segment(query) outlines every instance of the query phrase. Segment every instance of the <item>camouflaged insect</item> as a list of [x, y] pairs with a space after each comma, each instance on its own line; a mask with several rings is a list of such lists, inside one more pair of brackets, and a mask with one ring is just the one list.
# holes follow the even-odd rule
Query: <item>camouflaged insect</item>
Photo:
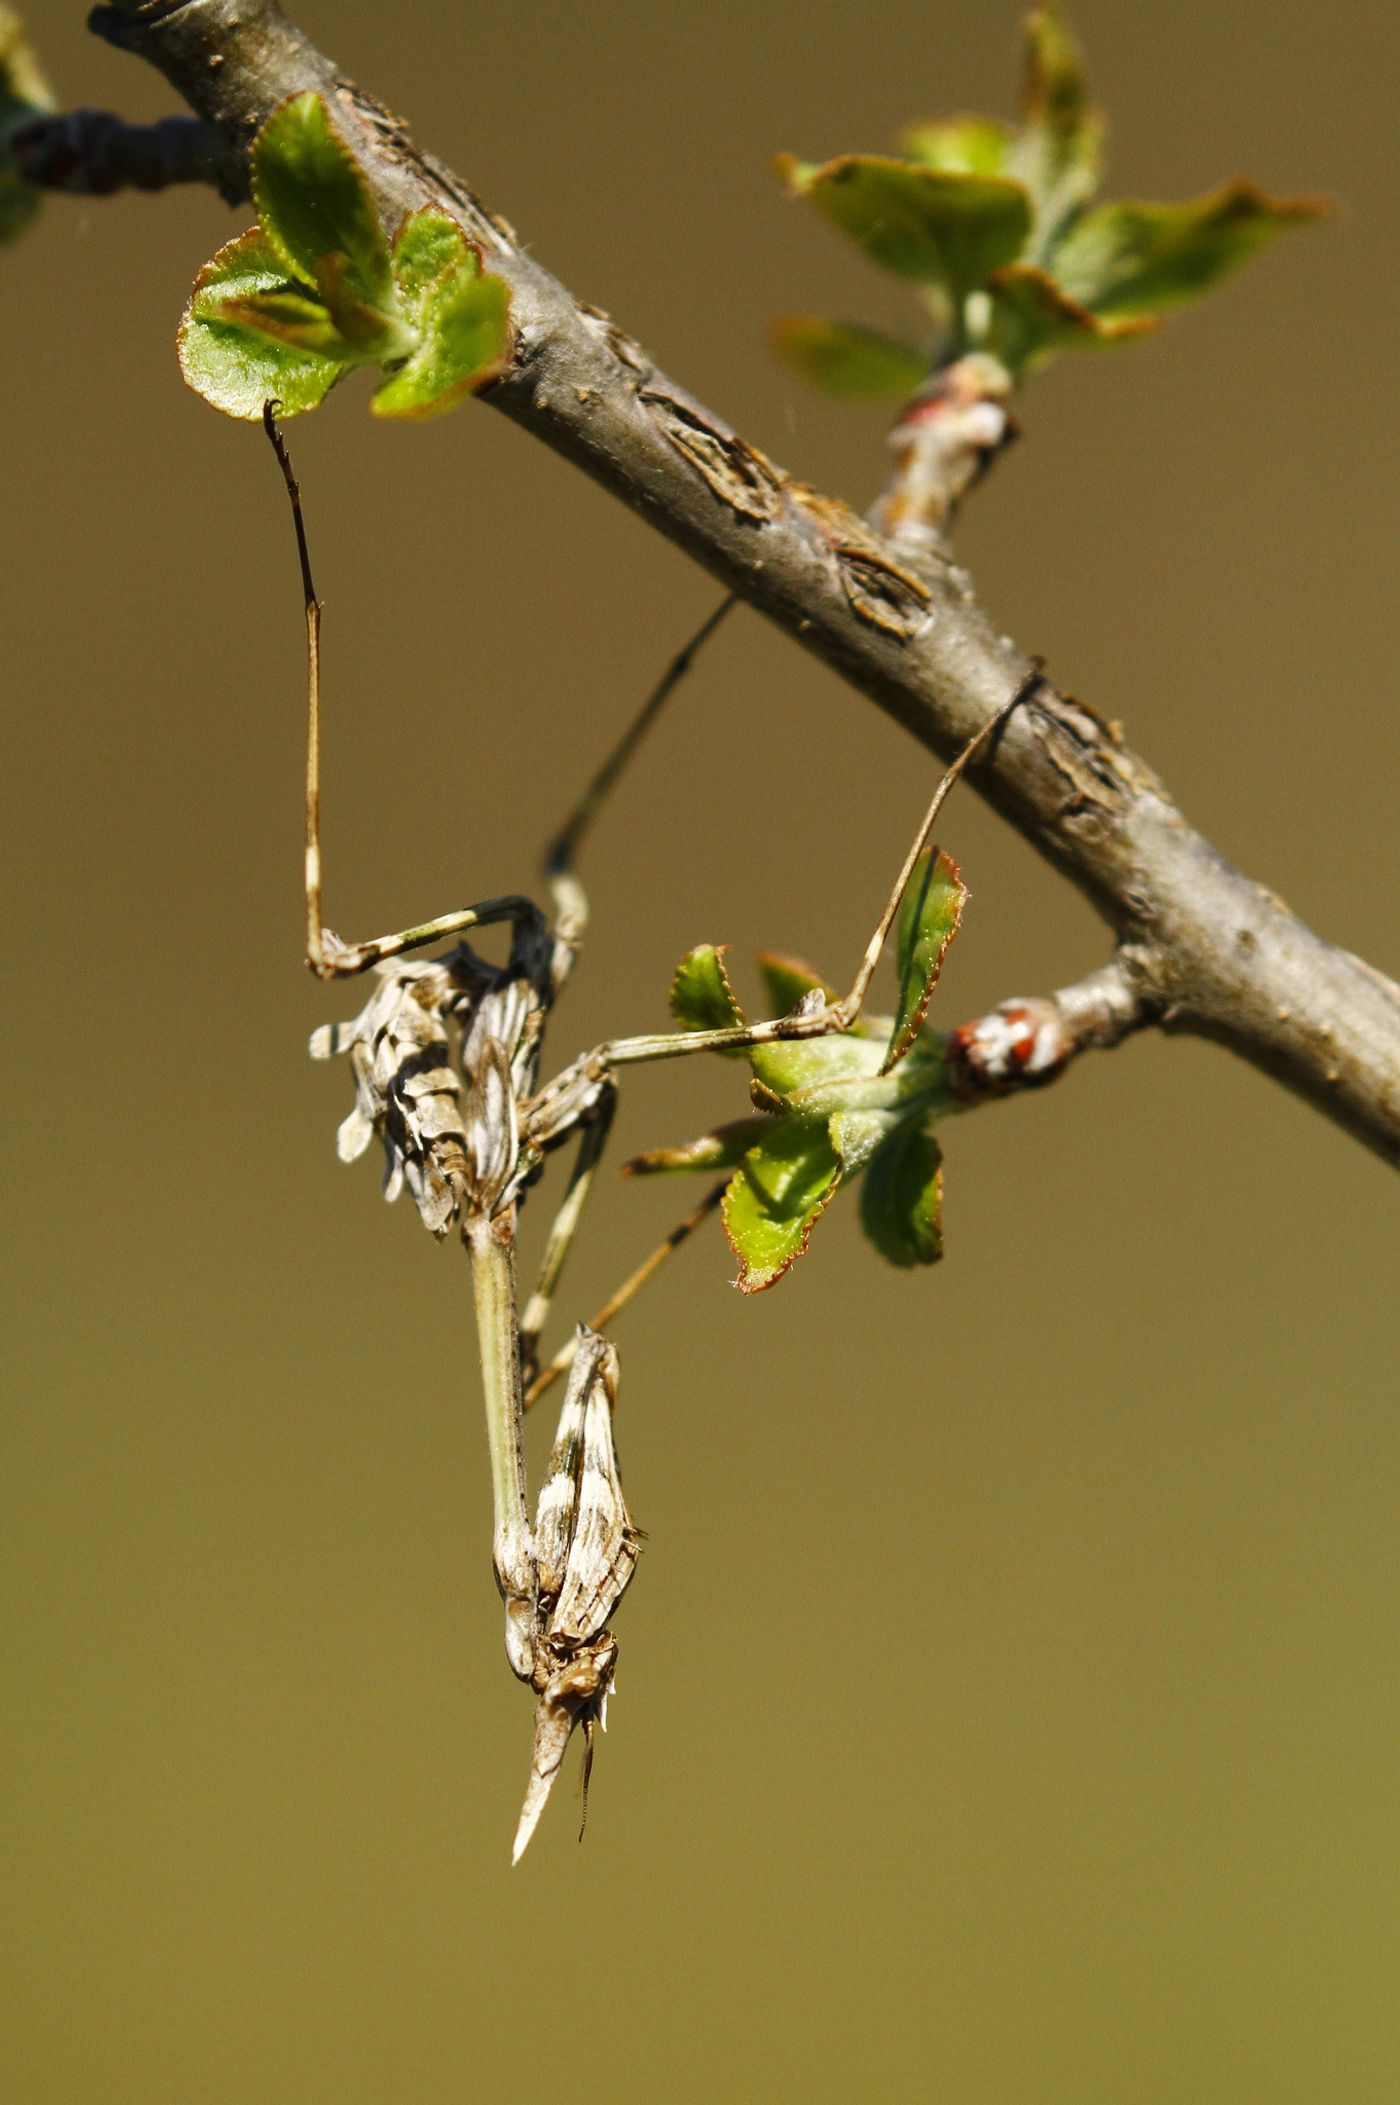
[[396, 963], [379, 967], [374, 993], [356, 1018], [345, 1024], [322, 1026], [311, 1035], [309, 1050], [317, 1060], [349, 1053], [356, 1092], [355, 1106], [337, 1130], [337, 1152], [344, 1162], [362, 1157], [377, 1133], [385, 1150], [384, 1197], [392, 1202], [406, 1184], [428, 1229], [441, 1238], [459, 1211], [471, 1175], [462, 1110], [461, 1084], [449, 1039], [450, 1019], [458, 989], [448, 962]]
[[466, 943], [430, 962], [395, 960], [375, 966], [378, 985], [360, 1014], [344, 1024], [320, 1027], [309, 1039], [313, 1059], [350, 1055], [357, 1102], [337, 1132], [337, 1152], [347, 1162], [359, 1159], [377, 1134], [385, 1151], [384, 1197], [392, 1202], [407, 1187], [426, 1226], [440, 1239], [467, 1209], [493, 1214], [516, 1202], [550, 1148], [567, 1137], [603, 1090], [594, 1084], [585, 1105], [577, 1091], [531, 1120], [527, 1104], [536, 1082], [544, 1021], [571, 968], [580, 933], [566, 904], [552, 933], [537, 908], [516, 918], [510, 957], [500, 967], [484, 961]]
[[549, 1473], [538, 1502], [534, 1534], [539, 1578], [532, 1684], [538, 1695], [529, 1781], [514, 1845], [513, 1861], [520, 1861], [561, 1768], [572, 1733], [580, 1727], [585, 1736], [585, 1804], [596, 1726], [606, 1726], [606, 1703], [614, 1684], [617, 1643], [607, 1625], [635, 1571], [640, 1539], [623, 1496], [613, 1435], [618, 1371], [617, 1351], [609, 1341], [580, 1324], [571, 1376], [561, 1413]]

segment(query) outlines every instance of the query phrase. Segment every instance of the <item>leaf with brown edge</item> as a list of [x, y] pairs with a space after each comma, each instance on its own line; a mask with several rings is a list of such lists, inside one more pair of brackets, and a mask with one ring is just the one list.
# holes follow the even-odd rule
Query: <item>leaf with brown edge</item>
[[1048, 272], [1032, 264], [1016, 263], [994, 274], [988, 283], [992, 309], [986, 346], [1018, 379], [1061, 348], [1101, 348], [1154, 330], [1158, 325], [1155, 317], [1139, 316], [1119, 318], [1100, 316], [1071, 298]]
[[464, 263], [430, 286], [419, 311], [420, 337], [416, 349], [373, 396], [370, 409], [376, 416], [414, 419], [438, 415], [499, 377], [509, 360], [511, 342], [510, 292], [503, 278], [481, 271], [479, 252], [464, 243]]
[[388, 242], [358, 161], [333, 123], [325, 100], [313, 91], [288, 97], [274, 109], [257, 132], [248, 156], [252, 191], [262, 229], [292, 275], [311, 287], [318, 284], [318, 265], [331, 253], [345, 257], [345, 273], [356, 301], [391, 315], [396, 307]]
[[744, 1027], [746, 1017], [732, 990], [723, 961], [728, 946], [700, 945], [688, 952], [677, 968], [671, 984], [669, 1004], [676, 1021], [687, 1031], [725, 1030]]
[[903, 277], [941, 288], [957, 302], [995, 270], [1021, 254], [1031, 226], [1031, 202], [1025, 187], [1005, 176], [956, 173], [879, 155], [842, 155], [823, 164], [804, 163], [791, 155], [779, 155], [772, 165], [792, 194], [808, 199], [835, 225], [854, 239], [875, 262]]
[[813, 1226], [837, 1187], [842, 1169], [824, 1128], [784, 1119], [745, 1155], [725, 1194], [721, 1211], [726, 1236], [741, 1265], [736, 1283], [742, 1292], [753, 1293], [773, 1285], [806, 1250]]
[[[261, 304], [305, 296], [303, 288], [288, 279], [280, 257], [256, 226], [223, 246], [199, 273], [180, 325], [177, 343], [181, 370], [186, 383], [221, 412], [246, 420], [260, 419], [265, 401], [277, 399], [283, 417], [314, 409], [346, 369], [338, 360], [275, 338], [267, 331], [265, 318], [277, 310]], [[235, 317], [251, 308], [260, 316], [254, 325]]]
[[956, 863], [942, 849], [921, 858], [911, 875], [899, 910], [897, 951], [899, 984], [894, 1027], [881, 1072], [888, 1073], [907, 1053], [921, 1027], [948, 948], [959, 927], [967, 892]]
[[757, 955], [755, 962], [764, 986], [771, 1015], [778, 1017], [786, 1015], [809, 994], [819, 992], [826, 1003], [834, 1003], [837, 997], [829, 983], [808, 962], [781, 953], [765, 952]]
[[1289, 226], [1308, 223], [1330, 211], [1329, 200], [1316, 197], [1275, 198], [1242, 178], [1182, 205], [1121, 201], [1090, 210], [1071, 227], [1054, 252], [1052, 269], [1065, 294], [1101, 315], [1119, 319], [1158, 315], [1197, 297]]
[[622, 1166], [622, 1175], [647, 1175], [704, 1172], [736, 1167], [751, 1147], [760, 1142], [773, 1126], [768, 1116], [756, 1115], [727, 1123], [688, 1143], [648, 1150], [633, 1157]]

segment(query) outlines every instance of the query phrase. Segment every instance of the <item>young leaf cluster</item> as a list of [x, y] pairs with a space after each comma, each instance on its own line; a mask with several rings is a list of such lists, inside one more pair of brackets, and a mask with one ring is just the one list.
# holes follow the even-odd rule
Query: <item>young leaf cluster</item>
[[8, 6], [0, 5], [0, 244], [14, 240], [28, 225], [39, 209], [39, 194], [26, 182], [6, 150], [12, 135], [36, 118], [52, 112], [56, 104], [50, 86], [27, 39], [21, 18]]
[[846, 398], [907, 398], [936, 370], [973, 350], [994, 356], [1016, 382], [1058, 350], [1115, 343], [1152, 329], [1164, 314], [1200, 295], [1284, 229], [1327, 209], [1317, 198], [1275, 198], [1242, 178], [1186, 203], [1096, 202], [1105, 127], [1091, 103], [1080, 52], [1054, 0], [1028, 16], [1020, 125], [969, 115], [915, 125], [902, 135], [900, 156], [848, 154], [820, 164], [779, 155], [774, 169], [793, 195], [805, 198], [883, 268], [916, 286], [933, 326], [920, 342], [902, 342], [861, 326], [802, 315], [780, 317], [772, 329], [776, 348], [808, 380]]
[[[754, 1115], [717, 1128], [697, 1141], [640, 1155], [627, 1166], [634, 1174], [731, 1170], [722, 1210], [725, 1231], [740, 1264], [737, 1285], [747, 1293], [770, 1287], [805, 1252], [813, 1227], [840, 1186], [860, 1177], [860, 1217], [865, 1233], [889, 1262], [901, 1266], [933, 1263], [942, 1253], [942, 1157], [931, 1127], [954, 1109], [942, 1039], [921, 1027], [967, 895], [956, 865], [941, 850], [917, 863], [902, 900], [898, 928], [898, 999], [893, 1019], [859, 1021], [845, 1033], [758, 1043], [747, 1048]], [[702, 945], [683, 958], [671, 986], [671, 1010], [686, 1030], [742, 1029], [746, 1021], [726, 974], [722, 950]], [[757, 962], [771, 1008], [777, 1016], [829, 1008], [836, 997], [819, 975], [799, 961], [765, 953]]]
[[344, 373], [360, 366], [381, 367], [388, 375], [371, 400], [375, 415], [418, 418], [445, 410], [501, 372], [509, 348], [508, 291], [503, 281], [483, 271], [481, 254], [452, 220], [427, 208], [407, 218], [390, 246], [358, 163], [333, 124], [323, 98], [308, 92], [280, 104], [256, 134], [249, 157], [258, 224], [221, 249], [198, 277], [179, 329], [179, 356], [184, 377], [211, 405], [237, 418], [258, 419], [267, 400], [277, 400], [285, 417], [315, 408]]

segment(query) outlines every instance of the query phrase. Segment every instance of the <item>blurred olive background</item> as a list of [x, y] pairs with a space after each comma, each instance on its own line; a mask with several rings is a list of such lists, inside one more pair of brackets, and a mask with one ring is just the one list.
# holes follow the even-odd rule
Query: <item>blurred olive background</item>
[[[948, 1132], [947, 1260], [928, 1276], [883, 1267], [841, 1204], [776, 1293], [741, 1301], [717, 1234], [689, 1247], [622, 1324], [622, 1462], [648, 1550], [620, 1620], [621, 1681], [581, 1849], [574, 1762], [520, 1870], [507, 1868], [532, 1708], [503, 1662], [465, 1260], [333, 1155], [350, 1077], [305, 1060], [306, 1031], [361, 999], [312, 987], [300, 963], [301, 621], [285, 498], [262, 440], [185, 393], [170, 339], [195, 268], [249, 216], [199, 193], [52, 204], [0, 269], [7, 438], [3, 537], [10, 1399], [3, 1419], [5, 1940], [0, 2095], [13, 2104], [460, 2101], [547, 2084], [582, 2100], [1391, 2101], [1400, 2096], [1396, 1220], [1392, 1173], [1312, 1112], [1214, 1048], [1147, 1038]], [[1390, 7], [1250, 0], [1129, 10], [1079, 0], [1118, 192], [1175, 198], [1236, 172], [1343, 203], [1146, 345], [1058, 366], [1028, 394], [1025, 437], [968, 510], [960, 545], [995, 616], [1149, 755], [1206, 833], [1338, 941], [1396, 971], [1395, 912], [1395, 45]], [[883, 146], [909, 117], [1012, 103], [1018, 9], [910, 0], [480, 10], [305, 0], [304, 25], [519, 227], [540, 256], [758, 443], [813, 482], [864, 503], [884, 475], [882, 419], [809, 396], [767, 354], [765, 318], [786, 308], [906, 321], [904, 298], [766, 175], [769, 154]], [[357, 936], [534, 881], [537, 846], [715, 586], [621, 507], [484, 407], [427, 427], [377, 427], [354, 383], [293, 431], [328, 622], [328, 915]], [[656, 1026], [673, 962], [695, 940], [789, 948], [847, 972], [930, 784], [927, 756], [749, 613], [728, 629], [625, 786], [587, 861], [596, 930], [551, 1042], [556, 1063], [610, 1029]], [[937, 1001], [945, 1020], [1070, 979], [1105, 955], [1089, 911], [967, 794], [946, 827], [975, 897]], [[561, 1301], [568, 1320], [596, 1304], [695, 1191], [607, 1181]], [[61, 96], [152, 117], [171, 106], [161, 81], [83, 34], [81, 6], [47, 5], [32, 20]], [[628, 1079], [615, 1160], [739, 1109], [735, 1071], [703, 1063]]]

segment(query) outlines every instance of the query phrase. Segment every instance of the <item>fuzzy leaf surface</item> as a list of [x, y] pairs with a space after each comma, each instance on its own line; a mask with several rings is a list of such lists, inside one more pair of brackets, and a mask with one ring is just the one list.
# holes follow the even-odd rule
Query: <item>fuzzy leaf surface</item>
[[881, 1050], [878, 1044], [850, 1033], [834, 1033], [803, 1040], [778, 1041], [750, 1048], [749, 1056], [757, 1087], [766, 1100], [802, 1110], [809, 1117], [826, 1116], [836, 1105], [857, 1100], [893, 1101], [892, 1086], [880, 1078]]
[[479, 252], [463, 241], [463, 260], [426, 288], [418, 309], [419, 346], [372, 398], [372, 412], [383, 417], [422, 418], [440, 414], [499, 375], [507, 358], [509, 337], [509, 291], [503, 279], [481, 272]]
[[406, 218], [394, 242], [392, 268], [399, 300], [405, 314], [416, 325], [421, 324], [425, 300], [435, 287], [454, 272], [470, 268], [470, 258], [478, 255], [457, 224], [432, 208], [423, 208]]

